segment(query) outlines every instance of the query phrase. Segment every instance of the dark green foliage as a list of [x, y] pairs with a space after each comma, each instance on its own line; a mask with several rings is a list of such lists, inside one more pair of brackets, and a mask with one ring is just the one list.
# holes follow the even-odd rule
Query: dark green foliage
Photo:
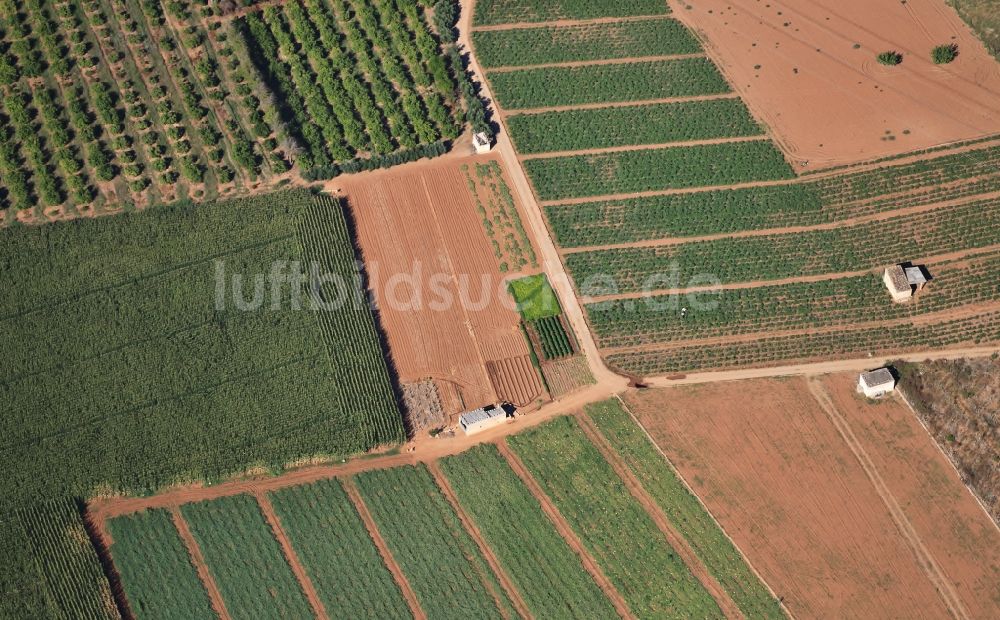
[[546, 360], [562, 358], [572, 354], [573, 348], [560, 318], [557, 316], [540, 319], [529, 324], [538, 335], [541, 342], [544, 356]]
[[901, 64], [903, 60], [903, 57], [901, 53], [894, 51], [886, 51], [877, 55], [877, 59], [880, 64], [889, 66], [893, 66]]
[[959, 52], [957, 44], [947, 44], [934, 47], [931, 54], [932, 59], [935, 64], [947, 64], [953, 62], [957, 57]]

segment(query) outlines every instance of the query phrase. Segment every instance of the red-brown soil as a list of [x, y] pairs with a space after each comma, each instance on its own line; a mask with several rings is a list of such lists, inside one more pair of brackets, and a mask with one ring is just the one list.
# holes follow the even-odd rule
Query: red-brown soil
[[[911, 151], [1000, 132], [1000, 67], [972, 32], [943, 0], [818, 0], [794, 3], [705, 0], [692, 4], [676, 0], [670, 3], [677, 18], [700, 34], [705, 47], [758, 118], [765, 122], [798, 169], [816, 169]], [[957, 43], [960, 56], [949, 65], [934, 65], [929, 57], [932, 47]], [[903, 63], [892, 68], [878, 64], [876, 54], [892, 50], [904, 54]]]
[[[462, 159], [406, 167], [347, 179], [335, 190], [346, 196], [355, 218], [359, 244], [399, 378], [404, 383], [432, 378], [438, 382], [446, 413], [452, 414], [498, 401], [498, 395], [486, 363], [526, 356], [529, 351], [519, 328], [519, 317], [508, 299], [502, 275], [460, 168]], [[517, 376], [511, 392], [531, 399], [540, 393], [540, 383], [535, 372]]]
[[947, 618], [950, 612], [870, 479], [803, 379], [769, 379], [639, 392], [627, 397], [630, 407], [690, 485], [795, 617], [870, 617]]
[[933, 442], [912, 411], [897, 397], [872, 405], [854, 392], [856, 378], [852, 375], [833, 375], [823, 379], [822, 383], [835, 407], [844, 418], [920, 537], [946, 577], [953, 584], [962, 605], [973, 618], [1000, 618], [1000, 532], [961, 481], [956, 470]]
[[[217, 585], [209, 570], [198, 545], [179, 509], [175, 506], [171, 511], [172, 518], [175, 526], [188, 551], [201, 581], [204, 585], [208, 594], [213, 609], [222, 620], [230, 620], [231, 616], [229, 614]], [[100, 524], [103, 530], [104, 521], [100, 520]]]

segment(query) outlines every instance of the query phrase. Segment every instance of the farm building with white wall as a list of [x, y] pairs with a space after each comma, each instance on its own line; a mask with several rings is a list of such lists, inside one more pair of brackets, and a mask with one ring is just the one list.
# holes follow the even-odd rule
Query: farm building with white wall
[[466, 434], [469, 435], [480, 432], [501, 424], [505, 421], [508, 415], [504, 408], [490, 405], [479, 409], [462, 414], [459, 419], [459, 424]]
[[888, 368], [879, 368], [879, 369], [861, 374], [859, 378], [858, 391], [863, 393], [867, 398], [878, 398], [895, 390], [895, 378], [892, 373]]

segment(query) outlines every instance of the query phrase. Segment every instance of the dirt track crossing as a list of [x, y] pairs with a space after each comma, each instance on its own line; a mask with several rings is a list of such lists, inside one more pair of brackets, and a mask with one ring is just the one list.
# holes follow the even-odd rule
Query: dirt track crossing
[[555, 506], [541, 488], [516, 454], [511, 451], [505, 442], [501, 440], [496, 444], [501, 454], [507, 461], [516, 474], [526, 485], [531, 493], [539, 502], [543, 510], [562, 537], [570, 547], [580, 558], [584, 567], [615, 607], [621, 617], [631, 620], [635, 619], [624, 599], [600, 568], [572, 529]]
[[837, 409], [823, 385], [816, 378], [808, 380], [810, 392], [827, 415], [856, 458], [889, 511], [897, 527], [910, 546], [918, 561], [953, 616], [963, 620], [970, 619], [969, 615], [952, 584], [944, 574], [905, 514], [902, 508], [882, 478], [880, 473], [842, 415]]

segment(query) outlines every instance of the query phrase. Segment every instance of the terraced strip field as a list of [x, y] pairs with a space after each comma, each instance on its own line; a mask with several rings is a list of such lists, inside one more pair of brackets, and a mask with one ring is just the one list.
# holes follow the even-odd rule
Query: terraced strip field
[[855, 330], [847, 329], [810, 335], [766, 337], [762, 335], [753, 340], [708, 346], [701, 345], [681, 346], [611, 354], [604, 357], [609, 364], [626, 372], [641, 376], [671, 373], [788, 364], [814, 359], [830, 360], [862, 357], [877, 353], [882, 356], [915, 351], [935, 350], [964, 345], [984, 345], [1000, 341], [1000, 312], [993, 310], [973, 316], [927, 324], [911, 325], [906, 323]]
[[602, 22], [564, 26], [543, 25], [531, 28], [498, 30], [473, 31], [472, 36], [478, 61], [486, 68], [523, 66], [550, 63], [586, 61], [641, 56], [660, 56], [698, 53], [702, 48], [688, 30], [677, 21], [669, 17], [633, 22]]
[[18, 512], [16, 530], [22, 543], [27, 546], [42, 577], [41, 588], [49, 605], [48, 612], [53, 617], [69, 617], [90, 620], [113, 620], [121, 617], [99, 559], [85, 529], [80, 509], [73, 499], [48, 501]]
[[639, 15], [661, 15], [669, 12], [669, 8], [665, 3], [654, 0], [481, 0], [476, 3], [474, 19], [476, 25], [504, 24], [515, 22], [533, 22], [566, 19], [590, 19], [608, 17], [623, 17]]
[[617, 290], [613, 290], [606, 279], [590, 288], [588, 295], [599, 295], [641, 291], [652, 284], [653, 289], [662, 288], [665, 274], [670, 274], [680, 288], [697, 281], [698, 274], [709, 274], [722, 283], [764, 281], [818, 274], [862, 271], [906, 260], [916, 260], [966, 250], [994, 245], [1000, 237], [1000, 200], [988, 200], [939, 209], [930, 214], [912, 214], [835, 229], [742, 238], [729, 238], [664, 246], [615, 249], [567, 255], [566, 264], [576, 282], [591, 281], [597, 275], [611, 277]]
[[562, 417], [509, 439], [509, 444], [569, 523], [637, 617], [698, 617], [705, 618], [722, 616], [717, 604], [668, 544], [650, 517], [594, 446], [590, 444], [573, 418]]
[[425, 467], [421, 466], [369, 471], [356, 477], [357, 487], [392, 555], [404, 572], [418, 599], [421, 608], [430, 618], [495, 618], [499, 615], [509, 618], [515, 617], [510, 601], [473, 540], [466, 531]]
[[728, 84], [713, 64], [707, 58], [694, 58], [627, 62], [571, 67], [552, 67], [488, 73], [488, 79], [492, 82], [499, 105], [506, 110], [598, 103], [622, 102], [726, 93], [730, 91]]
[[542, 345], [542, 350], [545, 361], [565, 357], [573, 353], [573, 346], [560, 319], [556, 317], [547, 317], [531, 323], [531, 328], [535, 330], [538, 335]]
[[275, 491], [270, 496], [275, 510], [300, 562], [314, 585], [326, 609], [341, 617], [362, 618], [406, 617], [410, 610], [358, 514], [338, 480], [333, 479]]
[[507, 122], [512, 137], [519, 152], [524, 155], [556, 151], [568, 151], [698, 140], [762, 135], [762, 129], [752, 118], [743, 103], [737, 98], [655, 104], [651, 105], [591, 109], [510, 116]]
[[257, 502], [250, 495], [238, 495], [200, 503], [183, 505], [181, 511], [201, 551], [229, 612], [234, 617], [288, 617], [305, 618], [313, 616], [313, 612]]
[[218, 617], [213, 610], [207, 593], [191, 560], [191, 556], [176, 528], [168, 511], [163, 509], [152, 509], [108, 521], [108, 529], [114, 541], [111, 552], [131, 609], [141, 616], [168, 620], [213, 619]]
[[613, 348], [760, 333], [771, 333], [786, 330], [843, 327], [865, 323], [902, 321], [971, 305], [1000, 301], [1000, 285], [995, 277], [1000, 270], [1000, 255], [993, 253], [986, 256], [932, 266], [934, 285], [912, 303], [901, 305], [893, 302], [885, 289], [881, 273], [822, 281], [722, 290], [704, 298], [714, 302], [712, 308], [690, 310], [684, 317], [679, 311], [690, 304], [686, 295], [660, 295], [630, 305], [627, 301], [598, 302], [585, 307], [601, 348]]
[[686, 487], [663, 456], [616, 399], [586, 406], [586, 414], [669, 519], [674, 528], [687, 540], [699, 558], [722, 586], [747, 618], [780, 618], [784, 616], [779, 603], [749, 567], [737, 549], [694, 494]]
[[493, 445], [481, 445], [457, 456], [443, 459], [440, 464], [463, 508], [472, 518], [526, 602], [532, 614], [539, 618], [597, 618], [615, 616], [615, 610], [582, 565], [580, 560], [546, 517], [537, 501]]

